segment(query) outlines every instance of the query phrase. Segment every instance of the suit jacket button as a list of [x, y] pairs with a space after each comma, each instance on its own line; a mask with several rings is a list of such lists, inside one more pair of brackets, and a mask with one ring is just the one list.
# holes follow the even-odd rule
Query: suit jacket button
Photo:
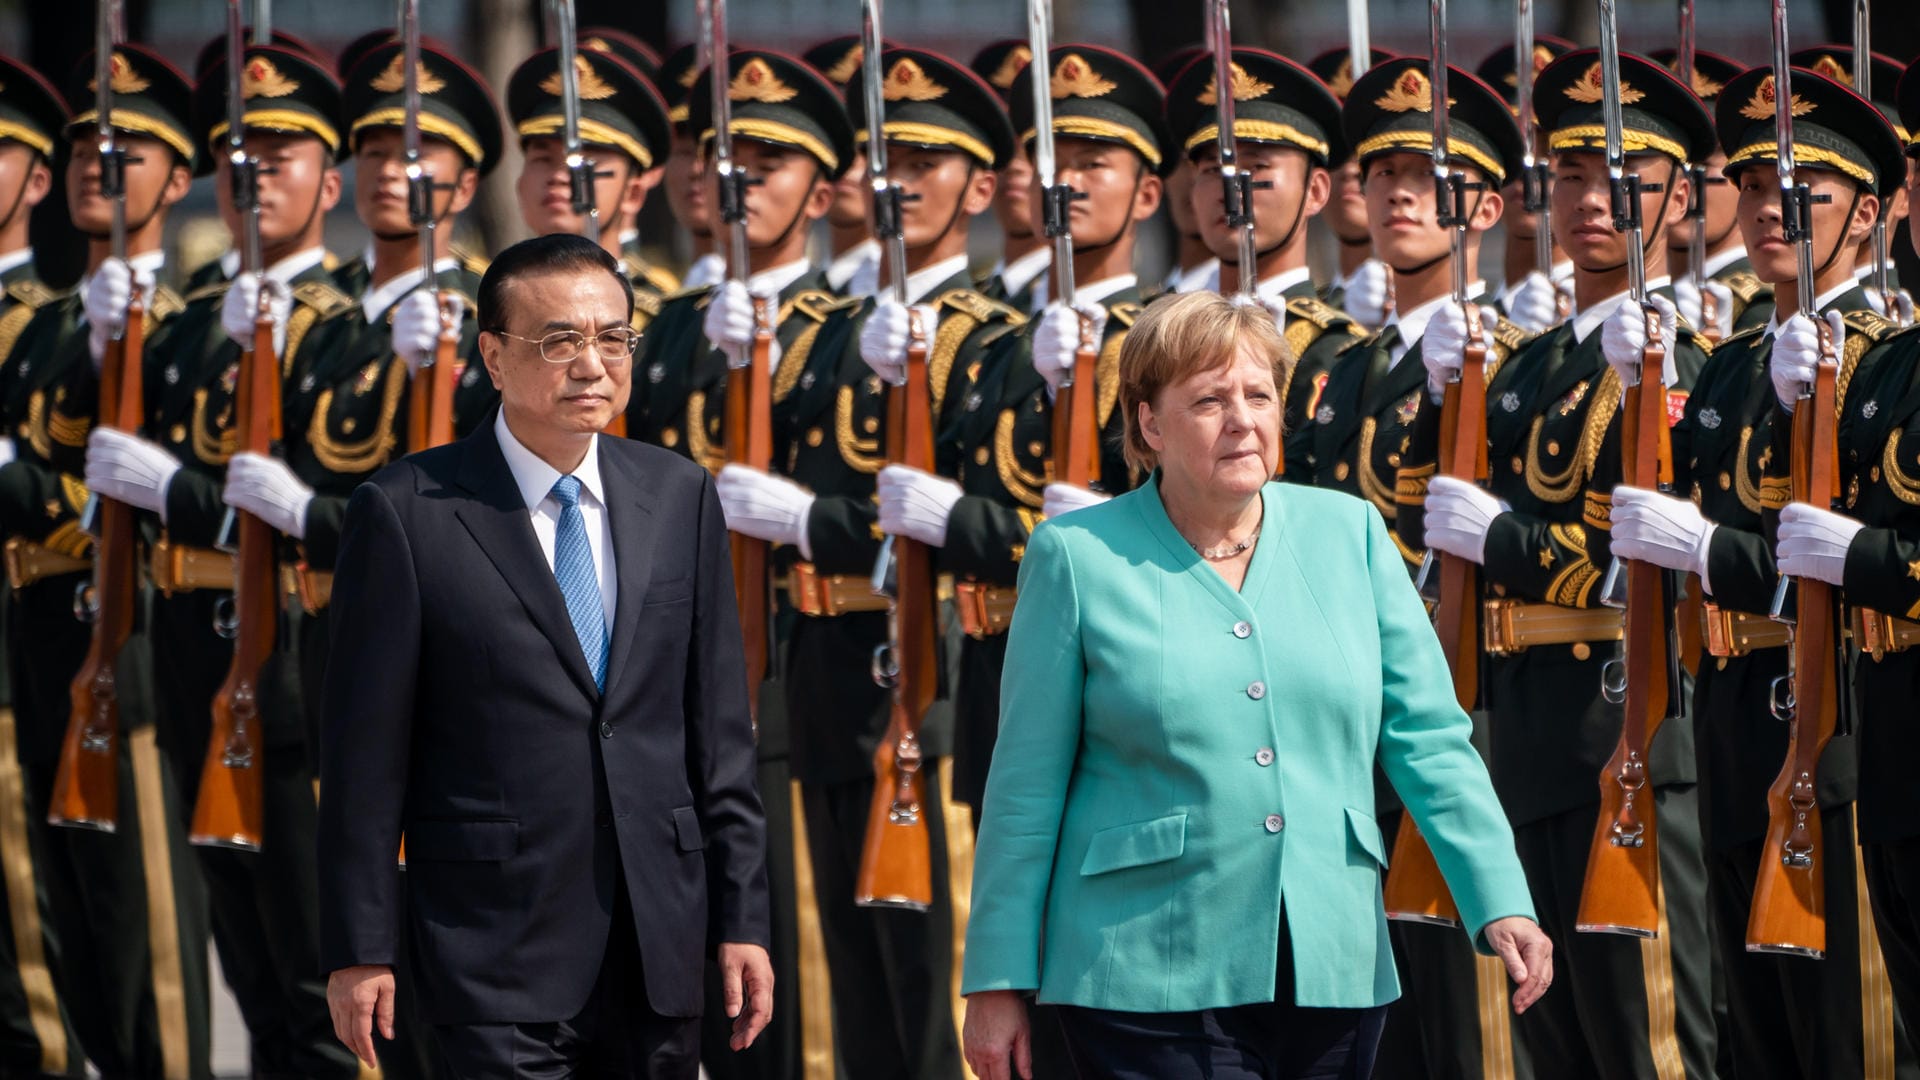
[[603, 720], [600, 724], [599, 729], [599, 733], [603, 739], [610, 739], [614, 732], [613, 725], [608, 721]]
[[1264, 683], [1259, 681], [1255, 681], [1247, 687], [1246, 693], [1252, 699], [1257, 701], [1263, 699], [1266, 695], [1267, 689]]
[[1265, 820], [1265, 828], [1269, 833], [1276, 834], [1283, 830], [1285, 823], [1283, 817], [1278, 814], [1271, 814]]
[[1262, 767], [1266, 767], [1272, 765], [1275, 759], [1275, 752], [1270, 748], [1262, 747], [1256, 752], [1255, 759], [1258, 765]]
[[1233, 628], [1233, 634], [1240, 639], [1245, 639], [1251, 636], [1252, 629], [1249, 623], [1242, 621], [1236, 623]]

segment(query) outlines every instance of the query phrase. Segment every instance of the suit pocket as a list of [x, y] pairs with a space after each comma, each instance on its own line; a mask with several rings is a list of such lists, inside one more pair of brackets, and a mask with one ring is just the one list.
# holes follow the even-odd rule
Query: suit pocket
[[1093, 876], [1118, 870], [1154, 864], [1179, 857], [1184, 851], [1187, 814], [1181, 813], [1152, 820], [1113, 827], [1097, 832], [1089, 842], [1080, 872], [1082, 876]]
[[509, 820], [446, 820], [424, 819], [407, 824], [404, 838], [408, 861], [505, 861], [517, 852], [518, 821]]
[[704, 838], [698, 817], [694, 809], [690, 807], [683, 807], [672, 810], [678, 849], [683, 852], [693, 852], [703, 850], [705, 846]]
[[1346, 813], [1349, 831], [1354, 842], [1360, 849], [1379, 863], [1383, 868], [1389, 865], [1381, 830], [1372, 815], [1348, 806]]
[[669, 581], [652, 581], [643, 597], [643, 605], [666, 604], [689, 599], [692, 594], [692, 580], [689, 576]]

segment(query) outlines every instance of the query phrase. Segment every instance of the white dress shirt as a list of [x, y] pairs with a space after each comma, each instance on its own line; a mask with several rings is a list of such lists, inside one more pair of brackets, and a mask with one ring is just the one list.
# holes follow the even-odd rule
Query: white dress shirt
[[[420, 268], [416, 267], [369, 289], [362, 299], [363, 313], [369, 325], [378, 324], [391, 306], [416, 288], [424, 276]], [[459, 260], [449, 255], [436, 261], [433, 268], [436, 276], [459, 267]]]
[[[1043, 245], [1009, 262], [1004, 262], [995, 270], [1009, 296], [1019, 293], [1031, 285], [1038, 283], [1051, 266], [1052, 250], [1050, 245]], [[1039, 299], [1041, 293], [1036, 288], [1034, 311], [1038, 311], [1045, 303]]]
[[1138, 279], [1137, 274], [1127, 273], [1076, 286], [1075, 302], [1088, 302], [1104, 304], [1107, 297], [1137, 285]]
[[725, 257], [717, 253], [709, 252], [698, 257], [690, 265], [682, 282], [682, 290], [689, 290], [715, 284], [725, 278], [726, 262]]
[[[135, 278], [144, 272], [152, 275], [157, 284], [165, 267], [166, 254], [163, 248], [129, 256], [126, 261]], [[73, 295], [82, 297], [86, 295], [92, 279], [92, 273], [88, 272], [77, 282]], [[81, 325], [87, 325], [87, 320], [83, 310], [79, 320]], [[151, 303], [151, 296], [143, 297], [146, 302]]]
[[954, 276], [965, 272], [969, 261], [964, 253], [946, 259], [909, 274], [906, 283], [906, 290], [909, 304], [919, 304], [929, 299], [932, 290], [949, 280]]
[[751, 274], [745, 283], [750, 295], [761, 298], [777, 297], [783, 291], [810, 271], [811, 266], [804, 258], [792, 262]]
[[1736, 243], [1725, 250], [1707, 257], [1703, 264], [1703, 276], [1711, 277], [1740, 259], [1747, 257], [1747, 252], [1743, 244]]
[[[1274, 305], [1284, 305], [1286, 291], [1301, 283], [1310, 281], [1310, 269], [1303, 266], [1290, 269], [1258, 281], [1255, 287], [1255, 294], [1264, 302]], [[1218, 281], [1216, 278], [1215, 287], [1217, 292]]]
[[[1857, 279], [1845, 281], [1815, 298], [1813, 309], [1814, 313], [1823, 313], [1844, 294], [1859, 286]], [[1780, 308], [1776, 307], [1763, 335], [1765, 339], [1776, 339], [1784, 321], [1794, 314], [1790, 308], [1783, 313]]]
[[1220, 275], [1220, 259], [1210, 258], [1190, 268], [1174, 267], [1165, 283], [1166, 290], [1177, 295], [1195, 291], [1219, 291]]
[[[1432, 317], [1440, 310], [1441, 306], [1452, 302], [1451, 292], [1440, 297], [1426, 302], [1404, 313], [1396, 311], [1389, 316], [1386, 325], [1400, 327], [1400, 340], [1389, 349], [1389, 371], [1421, 340]], [[1477, 297], [1485, 291], [1484, 281], [1475, 281], [1468, 285], [1466, 292], [1469, 297]]]
[[[550, 491], [563, 475], [523, 445], [510, 430], [504, 408], [497, 413], [494, 428], [502, 453], [528, 508], [531, 524], [551, 574], [555, 564], [557, 530], [562, 507]], [[600, 590], [607, 630], [611, 636], [617, 597], [617, 578], [605, 491], [599, 467], [597, 437], [593, 437], [582, 461], [571, 474], [581, 482], [580, 508]]]
[[33, 261], [33, 250], [30, 246], [21, 248], [11, 252], [0, 254], [0, 275]]
[[[284, 258], [268, 267], [266, 271], [268, 277], [276, 283], [283, 286], [324, 259], [327, 249], [322, 245], [315, 245]], [[223, 278], [231, 283], [241, 270], [241, 256], [238, 252], [229, 250], [220, 257], [219, 262]]]
[[[1578, 310], [1571, 319], [1572, 330], [1576, 343], [1583, 343], [1587, 337], [1605, 323], [1628, 298], [1628, 293], [1623, 291], [1585, 309]], [[1670, 283], [1670, 278], [1666, 276], [1647, 279], [1644, 284], [1645, 290], [1649, 293]]]

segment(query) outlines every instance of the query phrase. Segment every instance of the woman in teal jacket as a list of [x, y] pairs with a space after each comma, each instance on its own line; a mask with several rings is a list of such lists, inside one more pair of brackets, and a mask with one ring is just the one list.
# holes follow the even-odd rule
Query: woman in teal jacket
[[1431, 846], [1477, 947], [1505, 958], [1523, 1011], [1551, 981], [1551, 945], [1537, 926], [1512, 837], [1453, 691], [1440, 647], [1380, 517], [1364, 502], [1344, 494], [1270, 482], [1278, 461], [1286, 349], [1269, 313], [1202, 292], [1155, 304], [1131, 330], [1119, 363], [1127, 458], [1154, 476], [1137, 491], [1047, 522], [1034, 531], [1022, 567], [1002, 697], [1002, 722], [981, 818], [963, 982], [968, 1060], [984, 1079], [1026, 1072], [1026, 994], [1056, 1005], [1079, 1071], [1091, 1077], [1368, 1077], [1385, 1005], [1399, 995], [1380, 893], [1386, 846], [1372, 815], [1374, 764], [1382, 766]]

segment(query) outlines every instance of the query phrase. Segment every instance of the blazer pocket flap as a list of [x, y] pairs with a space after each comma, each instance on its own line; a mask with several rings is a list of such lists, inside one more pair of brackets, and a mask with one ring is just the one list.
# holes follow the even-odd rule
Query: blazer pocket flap
[[690, 807], [673, 809], [673, 815], [677, 844], [680, 851], [689, 852], [703, 850], [705, 846], [704, 838], [698, 817], [694, 809]]
[[503, 861], [517, 853], [518, 822], [511, 820], [443, 820], [426, 819], [409, 823], [405, 831], [404, 842], [408, 859], [451, 861]]
[[1084, 876], [1092, 876], [1128, 868], [1154, 864], [1176, 858], [1183, 853], [1187, 818], [1185, 812], [1148, 821], [1112, 827], [1096, 833], [1089, 842], [1080, 872]]
[[683, 577], [667, 581], [654, 581], [649, 583], [642, 602], [646, 605], [669, 603], [688, 599], [693, 594], [693, 582], [691, 577]]
[[1370, 814], [1348, 806], [1346, 813], [1350, 832], [1356, 844], [1366, 853], [1372, 857], [1384, 868], [1389, 864], [1381, 831], [1375, 819]]

